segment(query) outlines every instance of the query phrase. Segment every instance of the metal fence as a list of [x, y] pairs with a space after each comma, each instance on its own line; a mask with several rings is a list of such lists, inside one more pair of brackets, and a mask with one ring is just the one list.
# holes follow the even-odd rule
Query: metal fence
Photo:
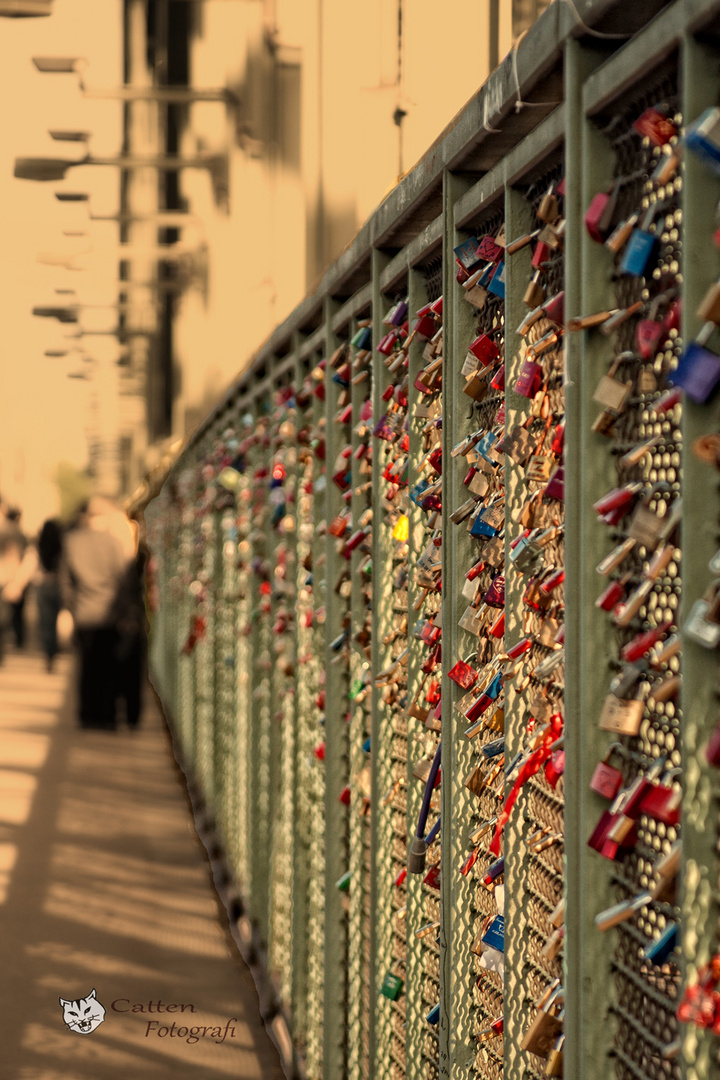
[[720, 409], [687, 384], [688, 350], [708, 316], [704, 298], [720, 274], [720, 251], [713, 237], [720, 179], [684, 142], [683, 130], [720, 99], [720, 3], [680, 0], [640, 13], [630, 5], [555, 2], [430, 152], [389, 196], [308, 300], [289, 316], [200, 429], [145, 512], [161, 597], [153, 626], [152, 669], [189, 776], [238, 888], [293, 1044], [287, 1068], [313, 1080], [558, 1076], [639, 1080], [716, 1075], [719, 1047], [707, 1025], [677, 1023], [677, 1003], [718, 948], [718, 774], [704, 751], [718, 721], [715, 595], [720, 514], [716, 465]]

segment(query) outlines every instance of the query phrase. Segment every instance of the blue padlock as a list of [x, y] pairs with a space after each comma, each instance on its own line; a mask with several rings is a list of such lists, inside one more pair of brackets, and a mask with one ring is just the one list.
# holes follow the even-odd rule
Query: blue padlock
[[492, 921], [482, 936], [482, 942], [492, 948], [502, 953], [504, 952], [504, 917], [498, 914]]
[[361, 327], [352, 338], [350, 344], [354, 347], [360, 350], [370, 349], [372, 341], [372, 329], [369, 327]]
[[440, 1013], [440, 1004], [438, 1003], [432, 1008], [425, 1018], [426, 1022], [430, 1024], [435, 1025], [439, 1023]]
[[497, 465], [497, 461], [490, 458], [489, 453], [492, 446], [496, 441], [497, 437], [495, 433], [491, 431], [487, 431], [475, 445], [475, 451], [492, 464]]
[[678, 944], [679, 928], [677, 923], [669, 923], [664, 931], [658, 939], [650, 943], [643, 951], [642, 955], [645, 960], [658, 965], [663, 964], [670, 956], [676, 948]]
[[706, 342], [715, 328], [715, 323], [706, 323], [694, 341], [690, 342], [686, 348], [675, 371], [671, 376], [673, 384], [682, 388], [685, 394], [692, 400], [701, 404], [708, 400], [720, 381], [720, 357], [705, 347]]
[[[481, 747], [481, 751], [486, 758], [491, 759], [504, 752], [505, 742], [504, 736], [485, 744]], [[502, 680], [502, 675], [498, 675], [494, 681]], [[484, 693], [490, 698], [490, 689]], [[493, 696], [498, 697], [497, 693]]]
[[505, 260], [498, 263], [495, 271], [487, 286], [487, 290], [502, 299], [505, 299]]
[[656, 253], [659, 243], [658, 237], [644, 229], [640, 228], [634, 230], [625, 248], [619, 268], [619, 273], [631, 276], [644, 277], [649, 263]]
[[685, 145], [703, 161], [715, 175], [720, 175], [720, 107], [715, 106], [707, 109], [687, 128], [684, 139]]
[[498, 534], [499, 529], [491, 525], [483, 519], [480, 514], [474, 521], [470, 530], [470, 535], [476, 538], [491, 538]]
[[430, 485], [429, 481], [423, 479], [416, 484], [409, 492], [409, 496], [415, 505], [420, 506], [424, 492]]

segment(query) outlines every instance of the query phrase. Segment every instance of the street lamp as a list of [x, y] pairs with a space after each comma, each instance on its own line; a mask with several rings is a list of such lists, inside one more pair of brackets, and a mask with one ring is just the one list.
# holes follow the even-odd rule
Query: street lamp
[[84, 58], [62, 57], [33, 57], [33, 64], [41, 73], [54, 73], [77, 74], [80, 88], [83, 95], [90, 98], [126, 101], [153, 101], [163, 104], [190, 104], [197, 101], [208, 102], [217, 101], [236, 106], [240, 103], [237, 97], [229, 88], [198, 88], [176, 85], [147, 87], [143, 86], [125, 85], [113, 88], [90, 88], [85, 85], [84, 76], [88, 63]]
[[[180, 227], [200, 223], [201, 219], [187, 211], [174, 209], [176, 210], [163, 210], [147, 213], [140, 213], [128, 211], [122, 211], [116, 214], [102, 215], [88, 214], [89, 221], [105, 221], [126, 224], [141, 222], [153, 223], [159, 227]], [[90, 198], [89, 193], [55, 191], [55, 198], [62, 202], [89, 202]]]
[[77, 160], [45, 157], [15, 158], [13, 175], [17, 178], [45, 182], [62, 181], [71, 168], [86, 165], [116, 166], [126, 169], [149, 167], [171, 172], [187, 168], [208, 169], [217, 202], [227, 201], [229, 184], [227, 155], [208, 152], [199, 154], [192, 158], [187, 158], [176, 155], [158, 155], [138, 156], [122, 155], [115, 157], [93, 157], [89, 155]]
[[52, 6], [53, 0], [0, 0], [0, 16], [5, 17], [14, 18], [44, 16], [49, 16], [52, 12]]

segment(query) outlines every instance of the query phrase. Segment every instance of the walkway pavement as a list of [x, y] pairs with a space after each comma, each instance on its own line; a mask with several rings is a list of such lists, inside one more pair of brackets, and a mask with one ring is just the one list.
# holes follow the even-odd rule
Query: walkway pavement
[[[176, 771], [162, 717], [148, 689], [141, 728], [136, 732], [79, 731], [74, 725], [73, 659], [61, 655], [55, 673], [47, 674], [40, 654], [7, 652], [0, 674], [0, 1003], [3, 1035], [0, 1072], [5, 1080], [214, 1080], [218, 1078], [282, 1080], [278, 1055], [263, 1026], [251, 974], [228, 946], [206, 863]], [[105, 1012], [103, 1021], [87, 1035], [66, 1028], [59, 1000], [86, 998], [93, 989]]]

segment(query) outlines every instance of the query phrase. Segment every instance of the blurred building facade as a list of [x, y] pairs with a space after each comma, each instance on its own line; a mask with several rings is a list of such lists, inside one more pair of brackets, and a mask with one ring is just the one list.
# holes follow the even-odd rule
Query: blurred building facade
[[[174, 244], [172, 260], [127, 260], [122, 267], [130, 307], [124, 321], [128, 355], [121, 383], [127, 422], [121, 439], [122, 486], [130, 491], [202, 418], [272, 330], [312, 288], [389, 190], [421, 157], [550, 0], [445, 0], [441, 12], [435, 0], [369, 0], [360, 7], [330, 0], [125, 0], [125, 78], [129, 87], [163, 89], [171, 103], [132, 99], [125, 104], [126, 152], [136, 154], [165, 153], [192, 160], [201, 155], [217, 155], [213, 168], [137, 169], [123, 173], [121, 219], [122, 239], [131, 245]], [[191, 87], [193, 100], [178, 100], [183, 86]]]

